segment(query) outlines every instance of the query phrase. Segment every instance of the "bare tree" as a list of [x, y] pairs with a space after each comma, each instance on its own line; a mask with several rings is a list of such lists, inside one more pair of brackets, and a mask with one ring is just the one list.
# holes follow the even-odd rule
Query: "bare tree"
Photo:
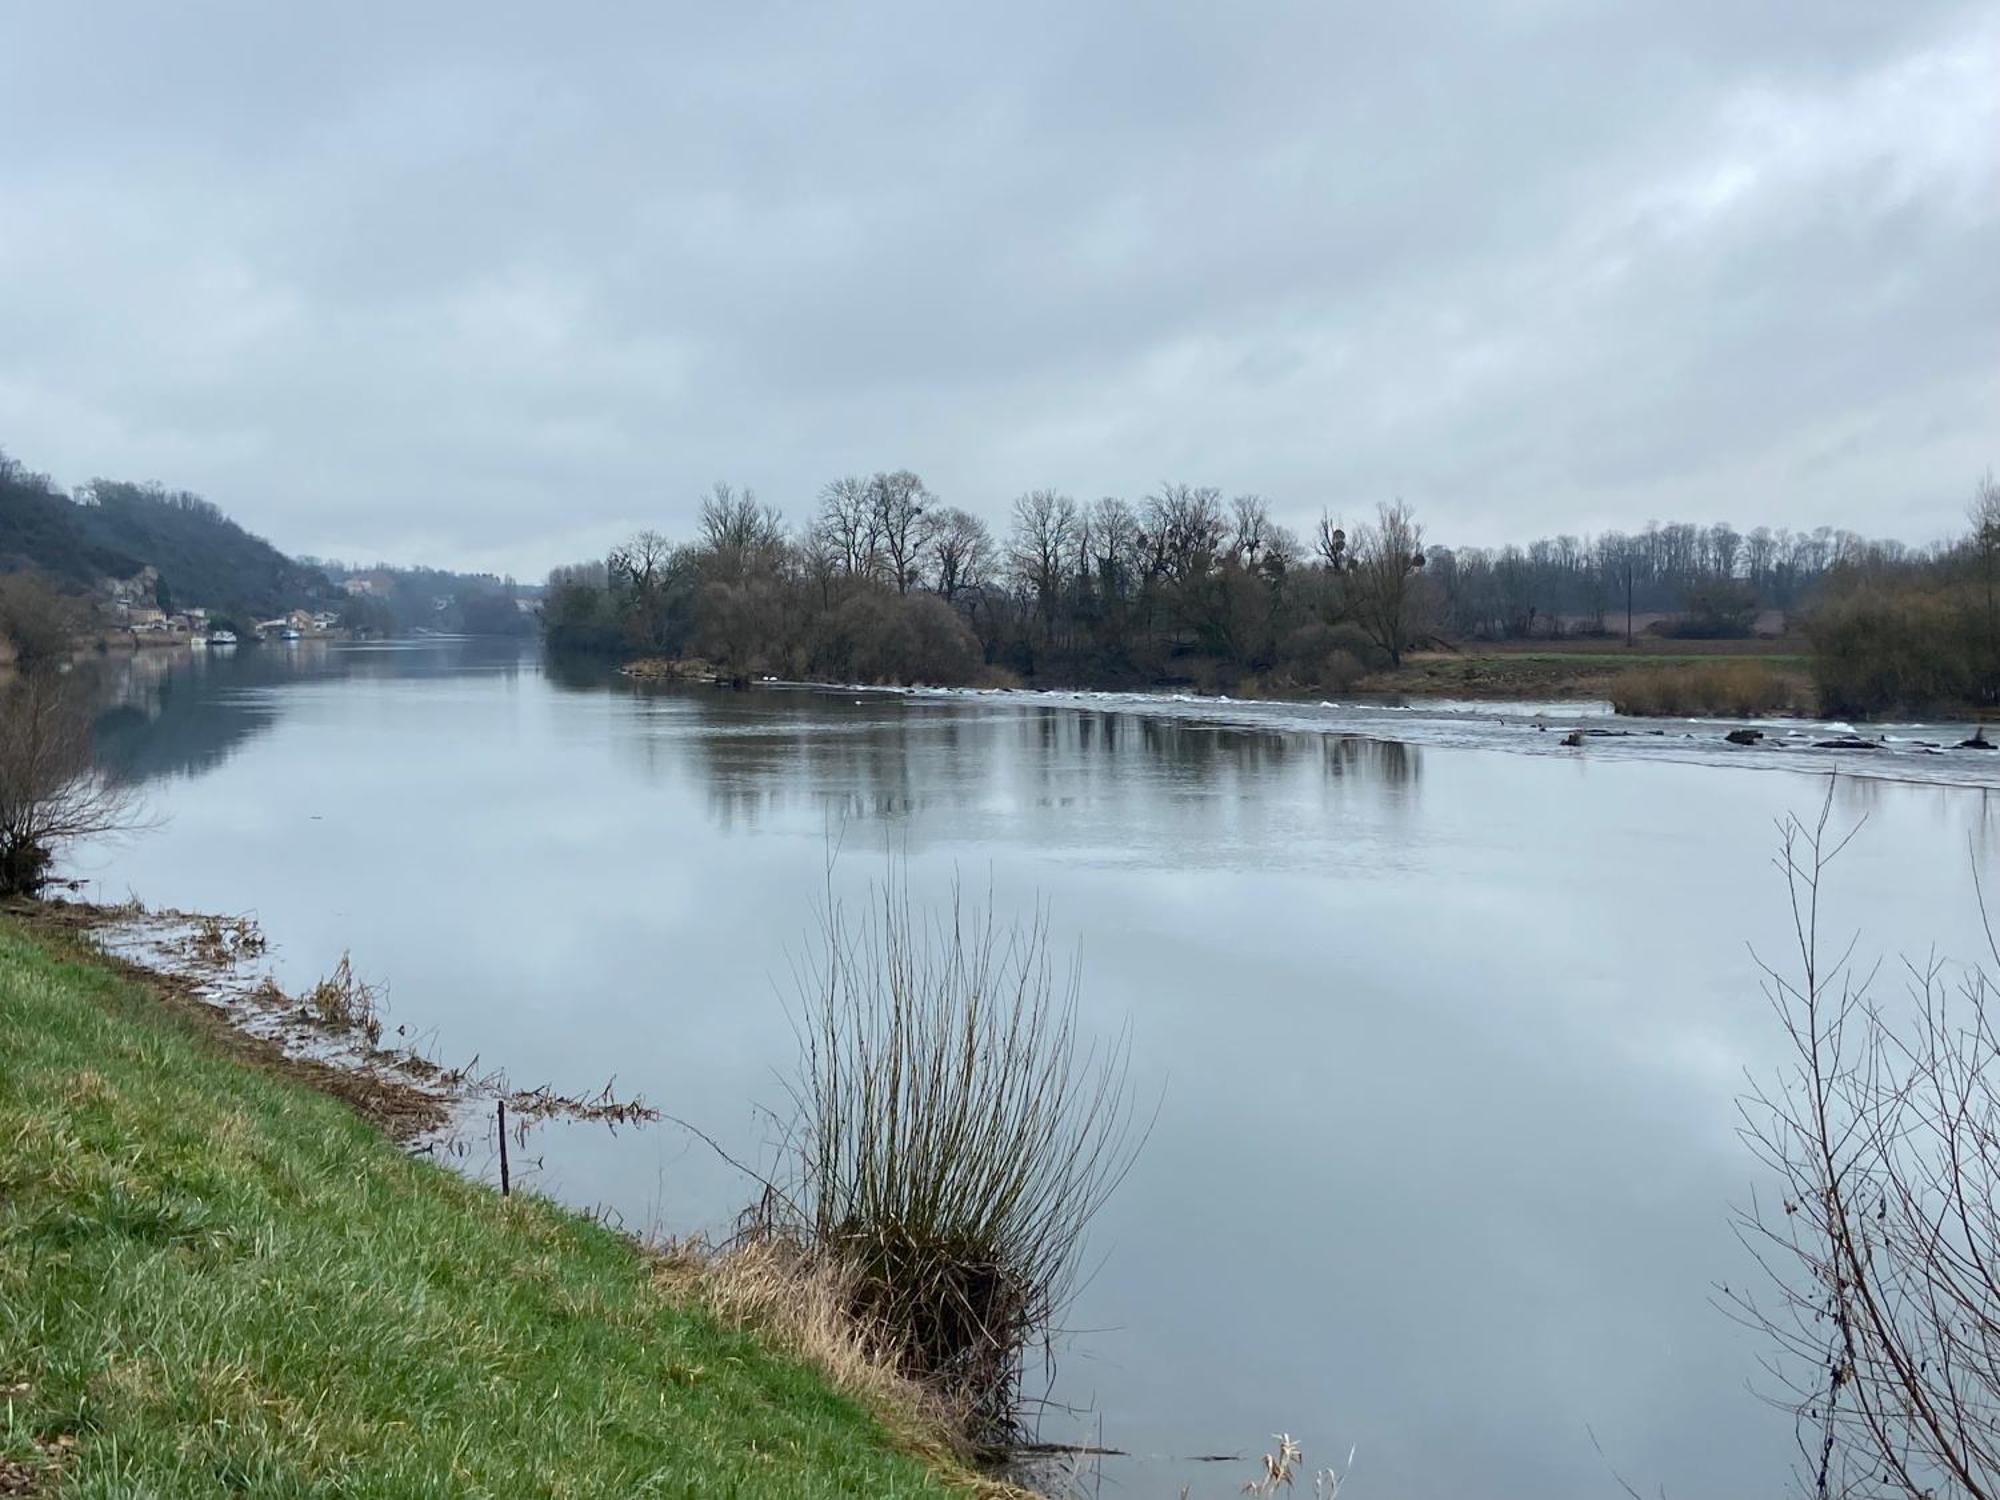
[[1774, 1397], [1796, 1412], [1803, 1465], [1800, 1487], [1813, 1496], [1990, 1497], [2000, 1493], [2000, 1020], [1991, 979], [1975, 965], [1954, 977], [1939, 960], [1909, 966], [1906, 1004], [1880, 1003], [1870, 994], [1875, 973], [1852, 965], [1853, 943], [1829, 959], [1820, 942], [1820, 903], [1827, 867], [1854, 834], [1830, 830], [1831, 791], [1815, 822], [1785, 821], [1778, 861], [1790, 894], [1798, 963], [1796, 973], [1765, 966], [1766, 991], [1796, 1055], [1789, 1070], [1743, 1099], [1744, 1139], [1778, 1179], [1778, 1202], [1753, 1199], [1738, 1228], [1769, 1276], [1765, 1292], [1724, 1290], [1737, 1313], [1775, 1343], [1768, 1365], [1781, 1384]]
[[1229, 545], [1246, 567], [1256, 565], [1269, 544], [1275, 525], [1270, 516], [1268, 506], [1261, 496], [1252, 493], [1238, 496], [1231, 502], [1232, 518]]
[[1315, 549], [1329, 572], [1338, 574], [1344, 572], [1350, 561], [1349, 540], [1345, 529], [1324, 511], [1316, 527]]
[[919, 563], [929, 538], [927, 511], [936, 501], [915, 473], [905, 470], [875, 475], [868, 485], [868, 506], [890, 584], [900, 593], [905, 593], [919, 579]]
[[1088, 518], [1088, 530], [1091, 541], [1090, 566], [1101, 588], [1114, 595], [1123, 595], [1138, 568], [1140, 521], [1132, 506], [1120, 496], [1104, 496], [1091, 506]]
[[948, 601], [953, 601], [962, 590], [977, 588], [981, 584], [993, 550], [992, 536], [983, 521], [963, 509], [945, 508], [933, 512], [930, 517], [928, 547], [935, 592]]
[[659, 652], [674, 648], [688, 606], [682, 555], [669, 539], [648, 528], [609, 554], [606, 564], [609, 581], [625, 598], [630, 625], [636, 643], [643, 649]]
[[760, 505], [753, 490], [747, 487], [738, 490], [724, 482], [717, 482], [702, 503], [699, 517], [703, 545], [726, 576], [733, 578], [760, 559], [771, 556], [782, 547], [785, 535], [782, 514], [774, 507]]
[[1395, 665], [1400, 666], [1404, 654], [1427, 634], [1428, 602], [1417, 577], [1425, 563], [1422, 528], [1401, 500], [1379, 506], [1376, 524], [1363, 528], [1355, 541], [1348, 576], [1348, 604], [1358, 624]]
[[36, 896], [50, 883], [55, 855], [66, 843], [135, 826], [135, 806], [129, 791], [112, 783], [93, 765], [90, 703], [80, 677], [51, 666], [36, 666], [0, 693], [0, 896]]
[[1045, 640], [1051, 639], [1067, 559], [1073, 548], [1078, 528], [1078, 514], [1074, 499], [1048, 488], [1018, 496], [1014, 505], [1014, 524], [1010, 542], [1010, 564], [1023, 589], [1034, 596], [1043, 621]]
[[817, 526], [845, 576], [851, 578], [871, 575], [875, 571], [879, 536], [868, 482], [853, 475], [831, 481], [821, 492], [821, 506]]
[[1168, 484], [1146, 498], [1144, 530], [1141, 541], [1149, 555], [1149, 567], [1167, 579], [1182, 583], [1203, 578], [1212, 570], [1225, 543], [1228, 525], [1223, 514], [1220, 492], [1211, 487]]

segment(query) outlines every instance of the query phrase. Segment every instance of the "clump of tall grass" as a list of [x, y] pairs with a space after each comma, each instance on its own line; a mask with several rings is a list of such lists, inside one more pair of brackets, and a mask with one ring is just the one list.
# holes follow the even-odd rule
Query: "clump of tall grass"
[[1626, 673], [1614, 683], [1611, 695], [1615, 711], [1624, 715], [1674, 717], [1707, 716], [1746, 717], [1763, 714], [1794, 712], [1809, 708], [1809, 693], [1797, 679], [1756, 660], [1732, 660], [1681, 666], [1645, 668]]
[[988, 905], [968, 912], [956, 888], [944, 910], [920, 916], [892, 878], [858, 915], [829, 903], [817, 956], [803, 972], [793, 1190], [786, 1195], [794, 1230], [844, 1275], [849, 1312], [897, 1370], [938, 1392], [962, 1412], [975, 1440], [999, 1445], [1014, 1431], [1027, 1350], [1048, 1331], [1073, 1291], [1085, 1229], [1128, 1170], [1138, 1146], [1129, 1105], [1127, 1036], [1092, 1042], [1078, 1026], [1076, 966], [1059, 976], [1049, 953], [1046, 911], [1023, 924], [1002, 924]]

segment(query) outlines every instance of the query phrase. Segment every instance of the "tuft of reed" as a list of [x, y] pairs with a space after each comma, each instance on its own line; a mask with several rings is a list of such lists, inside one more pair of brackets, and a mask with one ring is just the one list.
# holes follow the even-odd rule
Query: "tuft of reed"
[[1059, 981], [1049, 952], [1046, 910], [1024, 923], [1000, 923], [990, 904], [968, 912], [956, 884], [947, 908], [920, 916], [892, 877], [858, 916], [829, 901], [817, 957], [801, 975], [800, 1068], [793, 1090], [799, 1117], [792, 1136], [796, 1180], [776, 1211], [845, 1285], [846, 1311], [892, 1367], [959, 1411], [974, 1442], [997, 1449], [1015, 1436], [1027, 1350], [1046, 1335], [1075, 1288], [1084, 1230], [1130, 1167], [1138, 1148], [1128, 1096], [1128, 1036], [1090, 1042], [1079, 1030], [1075, 963]]
[[318, 982], [302, 997], [309, 1020], [331, 1031], [364, 1036], [371, 1045], [379, 1042], [382, 1030], [376, 989], [353, 975], [349, 954], [343, 953], [333, 972]]
[[1674, 717], [1714, 716], [1741, 717], [1810, 710], [1810, 690], [1797, 679], [1756, 660], [1732, 660], [1664, 667], [1652, 667], [1628, 672], [1614, 682], [1610, 696], [1617, 713], [1633, 716]]

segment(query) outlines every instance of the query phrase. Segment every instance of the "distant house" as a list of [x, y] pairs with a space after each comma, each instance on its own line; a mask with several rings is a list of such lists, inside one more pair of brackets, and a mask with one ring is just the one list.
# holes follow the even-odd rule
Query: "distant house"
[[156, 607], [129, 605], [125, 608], [124, 616], [126, 624], [134, 630], [159, 631], [169, 629], [166, 613]]

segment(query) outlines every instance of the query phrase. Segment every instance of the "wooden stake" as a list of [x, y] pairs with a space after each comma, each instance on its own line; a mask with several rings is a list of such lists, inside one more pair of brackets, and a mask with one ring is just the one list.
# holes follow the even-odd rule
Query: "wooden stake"
[[510, 1196], [510, 1178], [507, 1139], [506, 1107], [504, 1100], [498, 1101], [497, 1108], [501, 1190], [503, 1197]]

